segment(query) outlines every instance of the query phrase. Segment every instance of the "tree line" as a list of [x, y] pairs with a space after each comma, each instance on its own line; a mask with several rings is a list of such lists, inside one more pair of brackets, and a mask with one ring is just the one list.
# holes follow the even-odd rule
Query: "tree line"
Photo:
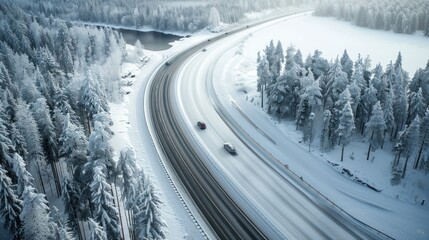
[[364, 136], [369, 145], [366, 160], [370, 159], [371, 152], [384, 147], [385, 141], [391, 141], [395, 158], [391, 160], [395, 183], [404, 177], [409, 165], [414, 169], [429, 170], [429, 60], [426, 68], [417, 70], [412, 79], [402, 67], [402, 57], [400, 52], [395, 62], [390, 62], [385, 69], [378, 63], [375, 68], [371, 68], [371, 61], [369, 57], [363, 58], [359, 55], [357, 60], [353, 61], [345, 50], [341, 58], [329, 61], [322, 57], [322, 53], [318, 49], [304, 60], [301, 51], [290, 45], [284, 53], [280, 40], [276, 45], [271, 41], [257, 58], [257, 90], [261, 92], [262, 100], [268, 113], [280, 119], [293, 120], [296, 124], [296, 129], [303, 132], [303, 141], [310, 145], [317, 139], [321, 151], [327, 152], [338, 146], [342, 147], [341, 161], [343, 161], [344, 148], [349, 144], [353, 136], [357, 134]]
[[273, 0], [247, 0], [235, 1], [221, 0], [217, 1], [201, 0], [195, 1], [153, 0], [132, 1], [120, 0], [72, 0], [68, 1], [58, 0], [51, 0], [47, 1], [18, 1], [23, 8], [37, 14], [43, 13], [46, 16], [51, 16], [59, 17], [63, 19], [84, 21], [135, 27], [149, 26], [159, 30], [163, 30], [193, 32], [204, 28], [210, 25], [210, 12], [213, 7], [220, 13], [220, 21], [227, 23], [233, 23], [245, 17], [245, 13], [253, 12], [257, 12], [268, 9], [279, 8], [283, 8], [294, 5], [300, 5], [309, 2], [309, 0], [285, 0], [281, 1]]
[[[80, 26], [40, 15], [29, 15], [14, 3], [2, 2], [0, 8], [0, 209], [1, 221], [9, 232], [11, 239], [123, 239], [125, 227], [121, 223], [126, 222], [132, 239], [165, 238], [164, 232], [165, 224], [161, 219], [159, 209], [160, 201], [151, 182], [136, 165], [136, 158], [133, 149], [124, 149], [115, 161], [113, 151], [109, 141], [112, 136], [109, 102], [121, 101], [120, 64], [128, 58], [122, 36], [112, 29]], [[48, 200], [62, 198], [64, 212], [59, 212]]]
[[349, 21], [359, 26], [367, 28], [390, 31], [392, 30], [397, 33], [413, 34], [417, 31], [423, 31], [425, 36], [429, 36], [429, 2], [425, 0], [385, 0], [381, 1], [377, 0], [343, 0], [339, 1], [323, 0], [316, 6], [314, 13], [317, 16], [333, 16], [340, 20]]

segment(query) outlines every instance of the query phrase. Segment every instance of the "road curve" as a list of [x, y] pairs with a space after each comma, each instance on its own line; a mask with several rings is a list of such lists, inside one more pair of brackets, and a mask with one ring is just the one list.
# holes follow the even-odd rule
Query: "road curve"
[[208, 43], [202, 43], [177, 56], [166, 65], [160, 68], [153, 80], [149, 90], [149, 104], [153, 125], [162, 149], [169, 162], [182, 182], [187, 191], [209, 224], [220, 239], [267, 239], [252, 222], [223, 190], [221, 186], [216, 182], [191, 145], [174, 117], [171, 98], [173, 89], [171, 88], [173, 77], [176, 71], [187, 58], [203, 47]]
[[[159, 145], [165, 156], [193, 200], [219, 239], [266, 239], [267, 237], [228, 195], [215, 179], [202, 160], [207, 156], [201, 156], [199, 152], [194, 149], [185, 130], [176, 117], [177, 112], [174, 95], [175, 87], [173, 83], [179, 70], [188, 59], [203, 48], [229, 35], [220, 35], [209, 42], [201, 43], [176, 56], [165, 65], [160, 67], [153, 79], [148, 92], [150, 101], [149, 103], [150, 115]], [[331, 207], [319, 202], [318, 207], [324, 214], [332, 215], [326, 219], [335, 222], [349, 237], [358, 239], [376, 235], [363, 233], [361, 227], [351, 229], [342, 222], [343, 216], [332, 216], [335, 212], [326, 211]], [[306, 221], [316, 232], [321, 238], [330, 238], [329, 230], [317, 225], [312, 224], [311, 216], [304, 216], [300, 210], [292, 208], [293, 214]], [[285, 218], [290, 225], [297, 225], [296, 230], [300, 227], [291, 219]], [[310, 238], [311, 235], [305, 235], [305, 231], [299, 233], [305, 238]], [[288, 198], [282, 197], [282, 202], [290, 202]], [[312, 202], [320, 199], [306, 199]], [[283, 174], [277, 173], [279, 177], [284, 178]], [[303, 209], [309, 207], [301, 205]], [[271, 189], [275, 190], [272, 185]]]

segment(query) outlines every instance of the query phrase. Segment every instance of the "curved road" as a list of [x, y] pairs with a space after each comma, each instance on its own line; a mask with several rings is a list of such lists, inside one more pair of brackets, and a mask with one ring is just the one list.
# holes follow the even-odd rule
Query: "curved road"
[[[342, 239], [373, 239], [386, 237], [376, 231], [367, 228], [353, 218], [336, 210], [322, 198], [310, 190], [303, 188], [298, 181], [284, 172], [275, 169], [264, 152], [258, 148], [257, 143], [244, 142], [245, 133], [238, 131], [239, 127], [231, 127], [233, 120], [228, 118], [213, 95], [213, 90], [210, 84], [216, 62], [209, 62], [200, 50], [210, 44], [210, 48], [228, 49], [227, 45], [235, 46], [240, 39], [231, 41], [226, 37], [232, 34], [220, 35], [209, 42], [203, 42], [177, 56], [159, 69], [153, 80], [149, 90], [149, 106], [152, 123], [162, 150], [190, 195], [212, 228], [220, 239], [255, 239], [278, 238], [327, 239], [331, 238]], [[208, 123], [208, 129], [195, 135], [195, 131], [190, 131], [186, 128], [204, 118]], [[222, 143], [231, 140], [235, 143], [239, 153], [236, 157], [231, 156], [222, 149]], [[209, 154], [195, 147], [196, 139], [204, 138], [204, 142], [213, 149]], [[220, 170], [222, 177], [212, 175], [213, 166], [207, 158], [222, 166]], [[219, 49], [217, 56], [211, 59], [220, 59], [223, 51]], [[223, 178], [232, 179], [226, 185]], [[174, 97], [178, 95], [187, 96], [180, 99]], [[201, 66], [211, 66], [208, 70]], [[211, 126], [216, 126], [216, 131], [212, 130]], [[174, 80], [181, 78], [180, 83]], [[275, 219], [280, 222], [271, 222]], [[262, 195], [260, 189], [264, 190]]]

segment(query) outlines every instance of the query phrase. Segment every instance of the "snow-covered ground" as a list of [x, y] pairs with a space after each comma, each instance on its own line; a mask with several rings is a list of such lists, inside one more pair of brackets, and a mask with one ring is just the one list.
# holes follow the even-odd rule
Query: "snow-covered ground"
[[[330, 59], [340, 55], [346, 48], [353, 61], [359, 52], [362, 56], [370, 55], [374, 65], [379, 62], [384, 66], [390, 61], [396, 59], [399, 50], [402, 54], [404, 69], [413, 74], [418, 67], [425, 67], [429, 54], [428, 39], [418, 35], [410, 36], [359, 28], [346, 23], [327, 18], [318, 18], [307, 15], [287, 20], [249, 35], [238, 48], [242, 54], [237, 56], [233, 62], [224, 62], [230, 65], [224, 75], [233, 76], [234, 81], [222, 82], [228, 86], [226, 90], [234, 99], [238, 106], [256, 123], [269, 124], [270, 128], [281, 131], [281, 135], [291, 140], [294, 148], [308, 149], [308, 146], [299, 143], [302, 134], [295, 131], [293, 123], [283, 122], [279, 123], [269, 117], [259, 107], [259, 95], [256, 91], [256, 53], [263, 50], [266, 44], [272, 39], [282, 41], [285, 48], [290, 44], [294, 44], [305, 56], [317, 49], [321, 50], [324, 57]], [[141, 166], [151, 178], [157, 188], [164, 203], [161, 208], [162, 216], [167, 224], [167, 239], [201, 239], [205, 237], [200, 228], [207, 229], [207, 227], [195, 224], [196, 220], [189, 213], [190, 206], [183, 203], [159, 159], [152, 142], [146, 125], [143, 109], [144, 94], [149, 77], [162, 61], [176, 53], [198, 42], [205, 40], [214, 35], [207, 32], [202, 32], [191, 37], [174, 43], [171, 49], [159, 52], [144, 51], [147, 63], [134, 63], [124, 64], [122, 72], [127, 76], [123, 81], [129, 81], [131, 85], [125, 89], [124, 102], [117, 104], [111, 104], [111, 111], [114, 124], [113, 128], [115, 135], [112, 141], [116, 155], [122, 149], [128, 146], [134, 147]], [[429, 199], [428, 177], [422, 173], [410, 172], [400, 186], [390, 186], [390, 162], [393, 157], [389, 150], [373, 152], [374, 159], [370, 161], [362, 160], [367, 148], [361, 139], [355, 139], [346, 149], [346, 159], [341, 166], [348, 168], [355, 175], [382, 190], [382, 192], [369, 195], [377, 199], [371, 199], [366, 196], [353, 195], [352, 191], [337, 189], [335, 183], [321, 181], [319, 177], [329, 174], [340, 174], [333, 170], [322, 174], [318, 173], [316, 169], [326, 169], [327, 161], [338, 163], [339, 155], [338, 149], [326, 154], [319, 153], [317, 148], [312, 148], [311, 159], [317, 159], [317, 162], [306, 163], [303, 159], [287, 159], [291, 169], [310, 183], [327, 196], [334, 195], [341, 191], [352, 198], [369, 206], [367, 218], [371, 221], [371, 211], [375, 211], [375, 206], [385, 205], [385, 209], [377, 211], [390, 211], [393, 225], [389, 227], [389, 219], [379, 225], [392, 229], [400, 220], [396, 218], [410, 219], [410, 223], [420, 221], [429, 222], [429, 208], [427, 204], [423, 206], [419, 205], [422, 199]], [[334, 201], [353, 213], [353, 204], [341, 203], [341, 197], [337, 197]], [[412, 209], [407, 216], [398, 216], [397, 208]], [[428, 238], [428, 228], [414, 235], [423, 239]], [[344, 178], [344, 181], [352, 185], [357, 184]], [[244, 88], [248, 94], [242, 93]], [[404, 238], [408, 236], [396, 234]], [[131, 46], [127, 46], [133, 51]]]

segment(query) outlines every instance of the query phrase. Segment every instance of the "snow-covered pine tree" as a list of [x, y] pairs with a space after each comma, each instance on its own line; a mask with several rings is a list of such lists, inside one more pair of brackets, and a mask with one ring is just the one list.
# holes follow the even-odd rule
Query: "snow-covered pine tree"
[[72, 180], [65, 178], [63, 184], [62, 200], [64, 205], [64, 212], [66, 216], [66, 221], [67, 225], [71, 228], [74, 233], [81, 237], [81, 233], [80, 228], [79, 221], [85, 219], [88, 215], [89, 211], [84, 209], [87, 206], [81, 201], [85, 201], [81, 197], [78, 184], [77, 184]]
[[361, 95], [361, 90], [357, 83], [356, 83], [355, 79], [352, 79], [350, 84], [347, 87], [349, 90], [351, 97], [351, 106], [353, 111], [353, 115], [356, 116], [358, 104], [360, 103]]
[[34, 186], [34, 179], [32, 175], [27, 171], [25, 162], [19, 154], [15, 153], [13, 156], [12, 160], [9, 164], [13, 166], [13, 171], [17, 177], [17, 187], [16, 191], [21, 200], [23, 197], [24, 188], [27, 186]]
[[4, 110], [2, 102], [0, 100], [0, 165], [1, 165], [5, 166], [7, 163], [11, 161], [11, 152], [15, 150], [12, 142], [9, 137], [5, 124], [7, 120], [6, 118], [7, 118], [6, 114], [3, 112], [6, 110]]
[[330, 65], [328, 61], [320, 55], [322, 55], [322, 52], [316, 49], [312, 57], [312, 62], [310, 66], [310, 68], [314, 75], [314, 78], [317, 79], [323, 74], [324, 75], [328, 73], [329, 70], [330, 72]]
[[[285, 63], [285, 71], [290, 70], [294, 64], [295, 63], [296, 63], [295, 59], [296, 53], [297, 53], [295, 48], [294, 45], [290, 45], [286, 50]], [[302, 60], [302, 55], [301, 57], [301, 62]]]
[[131, 231], [131, 235], [135, 236], [134, 222], [134, 215], [138, 210], [136, 202], [137, 202], [139, 189], [139, 183], [137, 178], [138, 170], [136, 164], [135, 154], [133, 148], [128, 148], [121, 151], [119, 160], [117, 164], [117, 169], [116, 173], [119, 178], [119, 184], [122, 189], [122, 198], [126, 211], [125, 215], [127, 220], [129, 230]]
[[105, 231], [102, 226], [100, 226], [98, 222], [94, 221], [94, 219], [90, 218], [88, 219], [89, 227], [89, 240], [106, 240], [108, 239]]
[[425, 113], [425, 108], [426, 108], [422, 94], [422, 88], [418, 88], [420, 89], [416, 92], [411, 92], [409, 95], [409, 100], [408, 107], [409, 105], [408, 111], [407, 124], [411, 123], [412, 120], [418, 115], [421, 119], [424, 117]]
[[425, 115], [421, 121], [420, 127], [419, 148], [417, 156], [413, 166], [414, 170], [420, 168], [420, 160], [422, 156], [422, 155], [427, 157], [429, 154], [429, 107], [426, 111]]
[[346, 73], [342, 71], [342, 67], [338, 59], [338, 57], [331, 67], [327, 75], [327, 79], [325, 81], [328, 83], [325, 87], [327, 90], [324, 97], [325, 101], [326, 102], [331, 104], [333, 105], [325, 105], [325, 108], [332, 109], [336, 101], [338, 101], [340, 94], [347, 88], [348, 82], [347, 75]]
[[271, 40], [269, 44], [270, 45], [267, 45], [264, 51], [265, 53], [266, 58], [268, 62], [268, 68], [270, 71], [273, 64], [274, 64], [275, 56], [275, 48], [273, 40]]
[[105, 167], [101, 162], [94, 165], [93, 172], [93, 178], [90, 184], [91, 198], [91, 203], [93, 211], [93, 216], [96, 221], [105, 229], [106, 233], [109, 238], [116, 239], [120, 239], [121, 235], [119, 227], [119, 219], [118, 210], [115, 205], [114, 198], [112, 194], [112, 189], [110, 185], [107, 181], [106, 176], [103, 172], [106, 172]]
[[72, 43], [73, 42], [73, 38], [69, 30], [65, 24], [60, 22], [59, 24], [59, 28], [56, 39], [55, 44], [56, 42], [56, 55], [60, 66], [64, 71], [67, 74], [72, 73], [73, 71], [74, 60], [72, 56], [72, 52], [74, 51], [74, 47]]
[[[70, 171], [73, 175], [75, 172], [79, 175], [83, 166], [87, 161], [87, 151], [88, 143], [85, 135], [82, 128], [79, 127], [70, 121], [70, 115], [67, 113], [64, 123], [63, 129], [61, 135], [59, 139], [59, 157], [64, 159], [67, 164]], [[75, 179], [79, 179], [79, 177], [75, 175]]]
[[21, 100], [18, 100], [17, 110], [16, 114], [17, 122], [17, 128], [24, 138], [26, 146], [27, 155], [24, 157], [30, 168], [33, 172], [33, 177], [36, 173], [38, 177], [38, 187], [40, 187], [41, 191], [46, 192], [45, 189], [41, 171], [45, 168], [46, 164], [41, 142], [40, 134], [39, 134], [37, 125], [26, 103]]
[[384, 117], [386, 125], [386, 132], [389, 133], [391, 139], [392, 141], [392, 135], [391, 137], [392, 132], [395, 127], [395, 122], [393, 112], [393, 102], [391, 94], [390, 93], [387, 97], [386, 102], [385, 102], [383, 107]]
[[39, 194], [35, 188], [31, 186], [25, 186], [23, 194], [23, 208], [20, 217], [23, 223], [22, 231], [24, 239], [38, 239], [55, 240], [54, 227], [49, 215], [49, 210], [48, 202], [45, 198], [45, 194]]
[[273, 62], [270, 68], [270, 70], [273, 81], [276, 81], [277, 79], [280, 75], [281, 70], [281, 66], [284, 61], [284, 56], [283, 49], [282, 45], [280, 41], [278, 41], [277, 45], [274, 52], [273, 58]]
[[13, 235], [15, 240], [20, 238], [20, 234], [19, 230], [21, 226], [21, 222], [19, 216], [21, 212], [22, 206], [22, 202], [19, 198], [15, 192], [15, 190], [11, 180], [7, 175], [7, 171], [0, 165], [0, 218], [3, 222], [5, 227], [9, 232], [12, 237]]
[[72, 233], [69, 228], [66, 221], [62, 217], [59, 212], [57, 208], [54, 206], [52, 210], [53, 220], [54, 229], [55, 235], [55, 239], [64, 240], [73, 240], [76, 238], [74, 238]]
[[212, 7], [210, 10], [210, 13], [208, 21], [209, 26], [214, 30], [215, 27], [219, 26], [219, 25], [221, 21], [220, 15], [218, 9], [216, 7]]
[[136, 178], [138, 171], [136, 164], [136, 159], [134, 151], [132, 148], [121, 150], [119, 159], [117, 165], [117, 175], [121, 177], [122, 183], [121, 185], [123, 189], [122, 193], [123, 193], [122, 197], [125, 202], [125, 208], [129, 210], [134, 202], [136, 201], [138, 189], [137, 182], [137, 178]]
[[342, 146], [341, 161], [343, 161], [344, 149], [345, 146], [348, 145], [351, 139], [353, 131], [355, 127], [354, 124], [354, 120], [353, 113], [351, 108], [350, 101], [347, 101], [344, 107], [340, 113], [339, 120], [339, 124], [338, 126], [337, 133], [339, 137], [339, 144]]
[[372, 115], [367, 123], [366, 122], [367, 131], [372, 132], [367, 136], [370, 136], [370, 142], [368, 150], [367, 159], [368, 160], [369, 159], [370, 151], [374, 151], [381, 147], [383, 143], [386, 126], [384, 118], [384, 114], [381, 108], [380, 102], [379, 101], [373, 106]]
[[56, 188], [58, 196], [60, 195], [61, 191], [60, 177], [57, 165], [58, 159], [58, 149], [57, 138], [54, 126], [51, 119], [48, 106], [45, 98], [39, 98], [33, 103], [31, 108], [33, 115], [38, 127], [41, 138], [42, 147], [48, 163], [51, 167], [54, 178]]
[[403, 131], [402, 135], [403, 137], [399, 141], [402, 145], [403, 149], [402, 150], [403, 156], [404, 154], [406, 158], [403, 166], [402, 177], [403, 178], [405, 177], [406, 171], [408, 167], [408, 162], [410, 158], [415, 157], [418, 146], [420, 135], [420, 126], [421, 122], [419, 116], [417, 115], [410, 125]]
[[304, 64], [302, 54], [300, 50], [298, 49], [296, 53], [293, 58], [294, 58], [294, 62], [301, 68], [304, 68]]
[[98, 83], [94, 78], [90, 70], [86, 71], [84, 80], [79, 92], [79, 101], [78, 105], [84, 110], [82, 117], [84, 119], [87, 126], [88, 133], [90, 133], [93, 122], [93, 116], [103, 111], [109, 112], [109, 108], [107, 104], [107, 101], [101, 91], [100, 87]]
[[369, 87], [366, 88], [364, 93], [362, 97], [361, 98], [360, 106], [358, 107], [357, 116], [356, 123], [361, 134], [365, 134], [365, 125], [369, 120], [372, 115], [372, 110], [375, 103], [376, 105], [377, 99], [377, 94], [376, 90], [372, 85], [370, 82]]
[[328, 152], [332, 147], [332, 145], [330, 143], [330, 137], [331, 131], [335, 131], [334, 130], [330, 128], [331, 124], [331, 113], [329, 110], [325, 110], [324, 114], [323, 121], [322, 131], [320, 139], [320, 147], [322, 152]]
[[91, 172], [91, 168], [97, 166], [102, 166], [105, 175], [110, 183], [114, 175], [115, 169], [115, 163], [113, 159], [113, 150], [109, 142], [111, 135], [105, 130], [105, 126], [101, 123], [97, 121], [95, 123], [95, 127], [89, 138], [88, 151], [89, 149], [89, 163], [86, 168], [88, 172]]
[[[407, 108], [408, 110], [406, 91], [403, 83], [400, 77], [397, 77], [393, 83], [392, 82], [393, 94], [394, 98], [393, 99], [393, 107], [395, 123], [396, 129], [394, 134], [393, 137], [396, 138], [397, 133], [403, 129], [407, 119]], [[397, 73], [398, 75], [398, 70]]]
[[347, 75], [348, 79], [350, 80], [353, 73], [353, 62], [350, 58], [347, 52], [347, 50], [344, 50], [344, 52], [340, 60], [340, 62], [342, 66], [343, 71], [348, 74]]
[[379, 64], [378, 63], [376, 67], [373, 71], [373, 76], [370, 82], [377, 91], [378, 95], [378, 99], [381, 103], [382, 106], [384, 102], [383, 96], [383, 92], [387, 90], [385, 85], [382, 79], [384, 74], [382, 66]]
[[286, 71], [278, 78], [276, 82], [268, 86], [267, 93], [268, 97], [267, 101], [268, 107], [268, 113], [274, 114], [280, 118], [288, 117], [295, 119], [297, 107], [299, 103], [301, 95], [299, 95], [300, 87], [300, 80], [301, 70], [298, 65], [293, 63], [292, 69]]
[[134, 223], [135, 225], [134, 229], [136, 230], [139, 239], [165, 239], [165, 235], [162, 229], [167, 226], [161, 218], [159, 210], [159, 205], [162, 203], [156, 194], [154, 188], [148, 179], [142, 174], [140, 174], [141, 182], [143, 183], [141, 192], [138, 197], [138, 207], [139, 211], [134, 215], [135, 219]]
[[267, 87], [267, 83], [268, 84], [272, 82], [271, 72], [270, 74], [269, 68], [269, 64], [267, 60], [266, 61], [266, 56], [263, 56], [261, 60], [259, 62], [257, 68], [257, 74], [258, 78], [257, 83], [257, 89], [260, 93], [261, 91], [261, 106], [263, 109], [264, 99], [264, 91]]

